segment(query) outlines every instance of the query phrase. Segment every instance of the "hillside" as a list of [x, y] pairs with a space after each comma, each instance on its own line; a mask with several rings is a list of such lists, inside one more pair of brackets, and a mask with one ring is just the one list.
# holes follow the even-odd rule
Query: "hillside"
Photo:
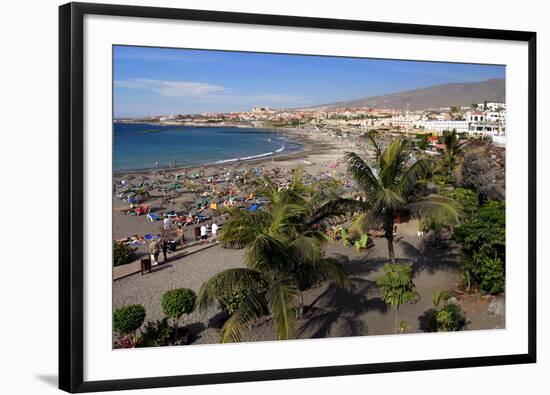
[[407, 109], [407, 103], [410, 110], [420, 110], [433, 108], [448, 107], [455, 105], [462, 106], [467, 106], [473, 103], [480, 103], [486, 100], [488, 101], [505, 102], [505, 79], [491, 79], [486, 81], [467, 83], [452, 83], [442, 84], [424, 88], [400, 92], [379, 96], [361, 98], [357, 99], [326, 104], [310, 107], [313, 108], [324, 108], [331, 109], [347, 107], [352, 108], [359, 108], [363, 107], [374, 108], [389, 108], [401, 110]]

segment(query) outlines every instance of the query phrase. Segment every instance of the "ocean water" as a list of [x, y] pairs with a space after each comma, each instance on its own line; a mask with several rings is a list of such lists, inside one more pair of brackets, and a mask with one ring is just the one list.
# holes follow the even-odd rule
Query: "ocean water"
[[113, 171], [118, 172], [175, 166], [179, 167], [215, 163], [229, 163], [239, 160], [245, 160], [260, 157], [268, 157], [281, 152], [287, 153], [301, 150], [303, 146], [269, 129], [257, 128], [175, 126], [148, 124], [113, 123]]

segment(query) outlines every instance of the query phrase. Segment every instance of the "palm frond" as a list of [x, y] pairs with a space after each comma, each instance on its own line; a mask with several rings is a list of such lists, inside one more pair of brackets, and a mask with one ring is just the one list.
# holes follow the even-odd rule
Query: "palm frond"
[[238, 242], [246, 245], [252, 242], [258, 233], [261, 232], [262, 227], [269, 221], [269, 214], [262, 211], [256, 211], [254, 212], [243, 210], [236, 208], [232, 208], [226, 211], [229, 215], [229, 219], [224, 224], [220, 232], [220, 240], [227, 243]]
[[236, 268], [223, 271], [213, 276], [200, 287], [197, 303], [200, 310], [204, 310], [209, 306], [220, 298], [231, 294], [239, 289], [248, 288], [253, 288], [265, 281], [260, 273], [254, 270], [242, 268]]
[[404, 165], [403, 154], [403, 145], [400, 139], [394, 139], [385, 150], [382, 156], [383, 160], [380, 165], [378, 178], [384, 188], [391, 188], [399, 179]]
[[367, 211], [368, 212], [362, 212], [355, 216], [351, 223], [350, 228], [350, 233], [355, 233], [360, 235], [362, 234], [366, 234], [369, 229], [380, 227], [381, 223], [380, 219], [375, 215], [371, 212]]
[[288, 258], [287, 237], [283, 234], [270, 234], [262, 233], [256, 237], [254, 241], [248, 246], [245, 255], [245, 260], [248, 268], [267, 274], [283, 271], [290, 263]]
[[407, 207], [413, 216], [418, 218], [427, 217], [434, 219], [438, 222], [448, 224], [450, 225], [458, 222], [461, 211], [456, 201], [452, 199], [437, 195], [431, 195], [408, 204]]
[[396, 191], [402, 195], [407, 195], [410, 190], [414, 187], [417, 182], [426, 177], [427, 174], [431, 171], [433, 166], [433, 162], [429, 159], [425, 158], [421, 158], [403, 172], [403, 174], [399, 181], [398, 185], [396, 187]]
[[244, 300], [239, 307], [224, 324], [221, 331], [221, 337], [220, 341], [223, 343], [232, 342], [241, 342], [241, 332], [244, 326], [252, 322], [257, 320], [268, 313], [268, 312], [265, 300], [261, 294], [251, 293]]
[[303, 262], [306, 262], [315, 268], [323, 257], [323, 252], [321, 248], [321, 244], [319, 240], [313, 237], [309, 237], [309, 235], [300, 235], [289, 244], [289, 257], [298, 265]]
[[372, 202], [373, 210], [379, 214], [390, 213], [396, 213], [402, 210], [406, 203], [402, 195], [397, 192], [393, 190], [388, 188], [384, 188], [375, 196]]
[[309, 219], [307, 226], [309, 226], [333, 219], [338, 219], [357, 213], [366, 212], [370, 209], [370, 205], [366, 202], [348, 198], [334, 198], [324, 203], [314, 210]]
[[374, 175], [371, 169], [357, 154], [351, 152], [346, 155], [348, 162], [348, 171], [350, 172], [360, 188], [365, 192], [368, 197], [374, 194], [382, 188], [378, 180]]
[[375, 132], [373, 131], [369, 131], [364, 135], [369, 141], [372, 145], [375, 151], [376, 159], [380, 158], [382, 154], [382, 151], [378, 143], [375, 139]]
[[299, 291], [296, 285], [291, 280], [278, 280], [270, 286], [266, 293], [266, 298], [274, 323], [277, 339], [282, 340], [290, 339], [294, 337], [295, 329], [294, 325], [297, 307], [296, 304], [296, 297]]
[[351, 286], [348, 275], [344, 270], [341, 264], [336, 259], [330, 258], [325, 258], [319, 262], [318, 267], [318, 271], [323, 277], [325, 279], [331, 280], [341, 287], [348, 288]]

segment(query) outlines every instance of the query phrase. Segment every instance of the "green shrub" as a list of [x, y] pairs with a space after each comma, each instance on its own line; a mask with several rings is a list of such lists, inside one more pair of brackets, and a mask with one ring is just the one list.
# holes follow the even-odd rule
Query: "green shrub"
[[453, 319], [451, 313], [447, 310], [441, 310], [436, 313], [436, 321], [437, 331], [440, 332], [447, 332], [452, 331], [453, 325], [454, 327]]
[[147, 322], [144, 328], [142, 335], [143, 345], [146, 347], [156, 347], [168, 345], [172, 335], [173, 329], [168, 325], [167, 318], [163, 318], [165, 319], [155, 321], [151, 321]]
[[479, 208], [472, 216], [459, 226], [455, 228], [455, 234], [457, 241], [461, 246], [461, 262], [465, 273], [464, 278], [468, 278], [471, 283], [478, 284], [482, 290], [494, 294], [504, 292], [505, 280], [505, 202], [490, 201]]
[[132, 261], [136, 258], [135, 253], [137, 248], [118, 242], [114, 242], [113, 253], [113, 262], [114, 266], [124, 265]]
[[161, 303], [163, 312], [167, 317], [175, 319], [177, 324], [182, 315], [191, 313], [195, 310], [196, 294], [192, 290], [185, 288], [179, 288], [167, 291], [163, 294]]
[[438, 332], [442, 332], [457, 331], [461, 329], [465, 324], [466, 320], [464, 316], [461, 307], [455, 304], [451, 303], [436, 312], [436, 327]]
[[122, 336], [127, 335], [135, 335], [135, 331], [140, 328], [144, 321], [146, 314], [145, 308], [141, 305], [128, 305], [115, 310], [113, 314], [113, 327], [115, 332]]
[[456, 201], [460, 206], [462, 213], [462, 217], [466, 219], [470, 218], [474, 215], [477, 210], [477, 205], [478, 201], [476, 193], [469, 189], [463, 188], [448, 189], [442, 188], [439, 192], [441, 195], [452, 199]]
[[478, 264], [480, 283], [482, 289], [492, 294], [498, 294], [504, 292], [505, 286], [505, 273], [504, 262], [500, 258], [496, 257], [492, 258], [487, 256], [483, 256], [480, 263]]

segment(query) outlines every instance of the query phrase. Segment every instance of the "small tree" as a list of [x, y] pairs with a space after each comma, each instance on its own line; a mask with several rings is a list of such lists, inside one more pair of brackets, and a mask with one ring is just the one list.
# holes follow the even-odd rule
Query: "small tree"
[[115, 332], [122, 336], [129, 336], [132, 346], [136, 341], [136, 331], [140, 328], [144, 321], [146, 314], [145, 308], [141, 305], [128, 305], [115, 310], [113, 314], [113, 327]]
[[382, 300], [387, 304], [392, 306], [395, 310], [395, 322], [396, 334], [399, 330], [398, 323], [398, 310], [400, 305], [407, 303], [413, 300], [415, 294], [414, 290], [415, 286], [412, 280], [412, 266], [405, 264], [390, 264], [385, 266], [384, 267], [384, 275], [377, 280], [377, 285], [381, 288], [382, 296]]
[[196, 294], [190, 289], [182, 288], [170, 290], [165, 292], [162, 297], [162, 310], [167, 317], [174, 319], [175, 338], [177, 334], [180, 318], [185, 314], [189, 314], [193, 312], [195, 308], [196, 298]]

